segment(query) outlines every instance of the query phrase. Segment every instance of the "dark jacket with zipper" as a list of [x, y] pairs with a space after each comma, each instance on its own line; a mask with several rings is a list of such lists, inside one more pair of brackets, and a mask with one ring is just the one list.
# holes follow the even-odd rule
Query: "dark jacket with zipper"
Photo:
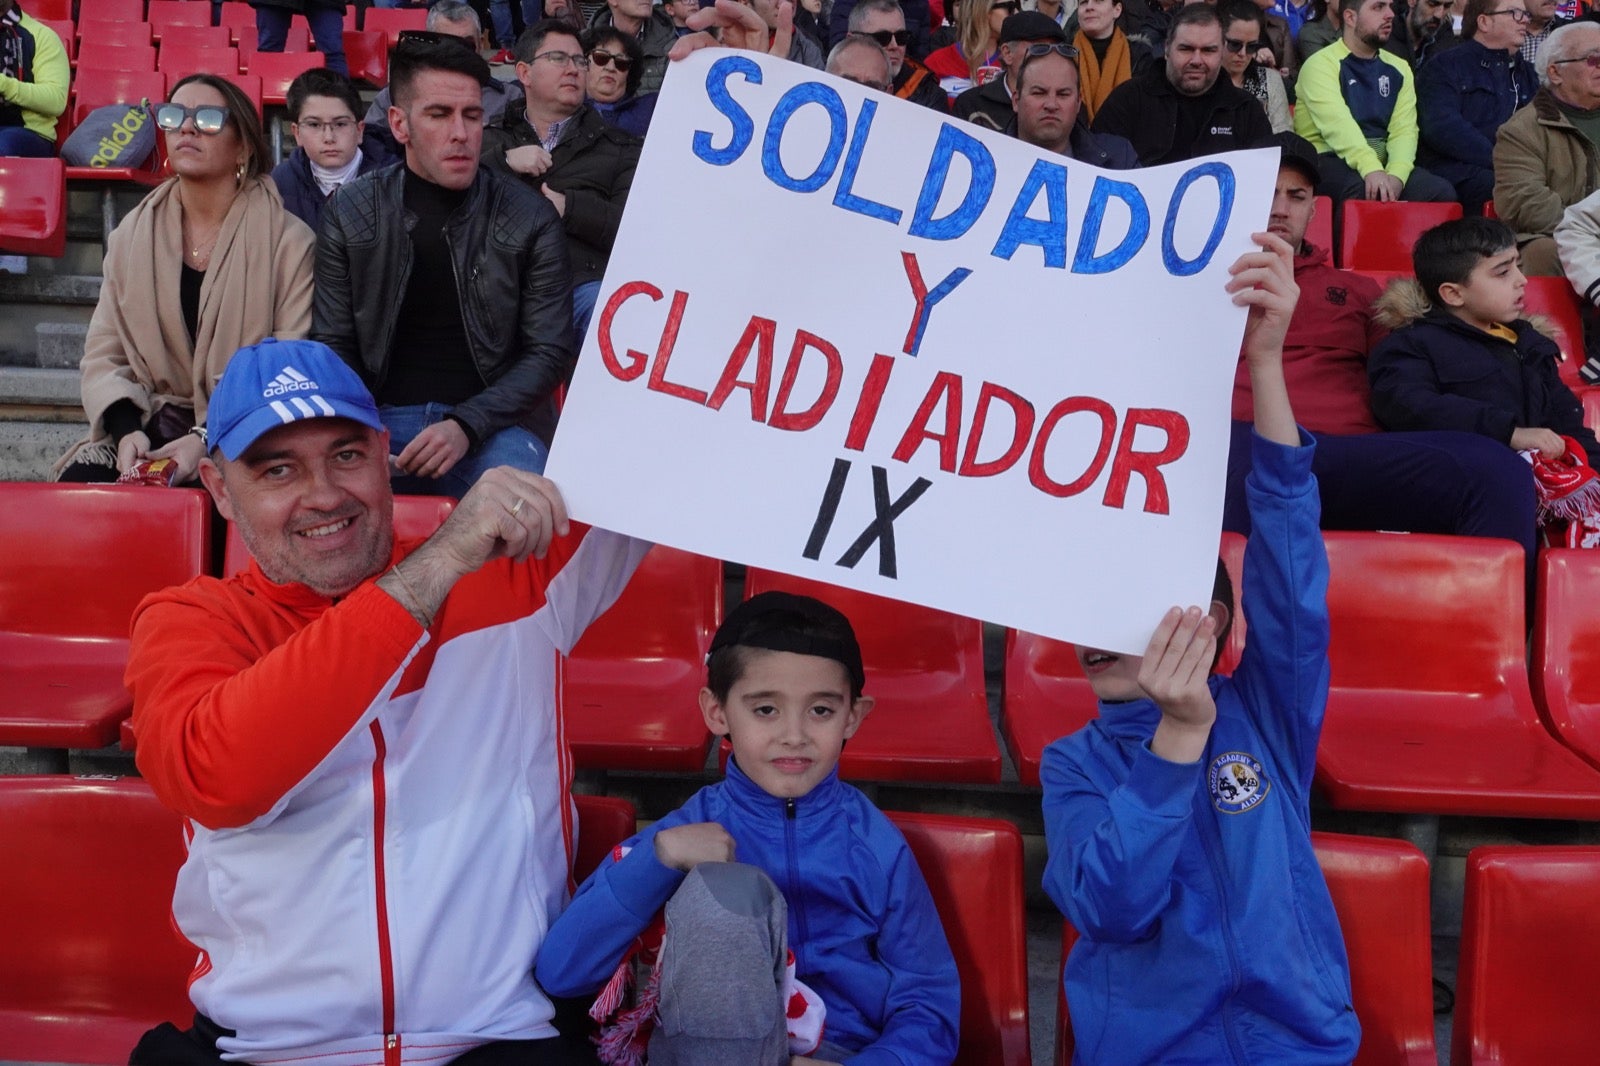
[[1180, 107], [1185, 100], [1168, 80], [1164, 62], [1118, 86], [1098, 109], [1093, 126], [1095, 132], [1117, 135], [1131, 142], [1141, 163], [1146, 167], [1262, 145], [1272, 137], [1272, 129], [1261, 102], [1220, 75], [1212, 87], [1196, 99], [1207, 101], [1207, 113], [1193, 144], [1175, 145]]
[[[481, 167], [476, 173], [465, 201], [445, 225], [470, 358], [487, 387], [452, 410], [477, 442], [512, 424], [528, 424], [564, 377], [575, 358], [572, 333], [571, 270], [559, 216], [543, 196]], [[365, 175], [341, 187], [327, 204], [317, 244], [312, 337], [329, 345], [357, 370], [374, 393], [381, 390], [389, 369], [396, 312], [404, 300], [414, 256], [409, 234], [417, 218], [404, 207], [405, 164], [396, 164]]]
[[567, 198], [562, 219], [575, 284], [601, 280], [616, 237], [641, 150], [643, 140], [606, 122], [590, 105], [583, 105], [568, 121], [553, 152], [550, 170], [536, 178], [511, 171], [505, 155], [512, 148], [541, 144], [537, 133], [527, 120], [524, 108], [508, 109], [497, 124], [485, 129], [482, 156], [483, 164], [538, 191], [545, 186]]
[[1421, 148], [1417, 162], [1455, 181], [1450, 164], [1492, 171], [1495, 137], [1500, 127], [1518, 110], [1530, 103], [1539, 86], [1536, 71], [1514, 51], [1492, 50], [1472, 39], [1442, 55], [1419, 70], [1417, 80]]

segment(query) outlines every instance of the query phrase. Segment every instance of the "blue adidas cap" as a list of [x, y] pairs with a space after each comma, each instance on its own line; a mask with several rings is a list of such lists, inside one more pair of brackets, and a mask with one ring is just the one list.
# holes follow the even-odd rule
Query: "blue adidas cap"
[[307, 340], [280, 341], [271, 339], [240, 349], [233, 355], [208, 404], [207, 423], [209, 444], [230, 460], [234, 460], [271, 429], [305, 419], [333, 417], [349, 419], [379, 431], [384, 430], [374, 399], [355, 371], [324, 343]]

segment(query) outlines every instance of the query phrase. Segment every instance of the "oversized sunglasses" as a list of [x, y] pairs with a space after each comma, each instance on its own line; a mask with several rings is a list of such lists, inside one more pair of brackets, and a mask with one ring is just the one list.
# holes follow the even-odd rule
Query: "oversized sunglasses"
[[633, 59], [624, 54], [613, 53], [602, 49], [597, 48], [589, 51], [589, 58], [592, 64], [602, 67], [613, 66], [618, 72], [625, 73], [629, 71], [633, 65]]
[[157, 127], [164, 131], [173, 132], [181, 129], [185, 122], [192, 118], [195, 127], [200, 133], [212, 135], [220, 133], [227, 122], [229, 115], [226, 108], [214, 105], [203, 105], [191, 108], [171, 102], [158, 105], [155, 115]]
[[884, 30], [871, 32], [859, 31], [852, 31], [857, 36], [865, 37], [874, 41], [881, 47], [886, 48], [893, 44], [905, 47], [910, 43], [911, 35], [909, 31], [903, 29], [894, 31]]
[[1235, 39], [1224, 37], [1224, 43], [1228, 51], [1235, 54], [1243, 52], [1254, 53], [1264, 47], [1264, 42], [1259, 39], [1252, 41], [1239, 41]]

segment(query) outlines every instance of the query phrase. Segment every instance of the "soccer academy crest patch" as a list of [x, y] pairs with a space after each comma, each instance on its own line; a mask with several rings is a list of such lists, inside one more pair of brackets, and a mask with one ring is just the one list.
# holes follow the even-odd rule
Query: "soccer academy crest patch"
[[1270, 791], [1270, 782], [1265, 777], [1261, 763], [1250, 755], [1238, 752], [1228, 752], [1218, 756], [1212, 761], [1208, 773], [1208, 785], [1215, 806], [1219, 811], [1232, 814], [1248, 811], [1260, 803]]

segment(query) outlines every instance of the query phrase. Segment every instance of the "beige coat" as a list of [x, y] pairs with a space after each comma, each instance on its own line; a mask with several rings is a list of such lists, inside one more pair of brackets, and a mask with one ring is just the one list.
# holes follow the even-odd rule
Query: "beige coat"
[[1517, 111], [1498, 131], [1493, 156], [1495, 179], [1493, 201], [1496, 215], [1516, 232], [1519, 243], [1553, 233], [1566, 208], [1600, 188], [1600, 151], [1564, 116], [1550, 91], [1542, 87], [1527, 106]]
[[176, 177], [155, 188], [112, 232], [103, 266], [104, 280], [87, 336], [81, 368], [83, 404], [91, 425], [91, 436], [75, 445], [56, 465], [56, 474], [73, 460], [115, 465], [115, 450], [102, 422], [105, 411], [118, 400], [131, 399], [147, 417], [167, 403], [192, 408], [197, 423], [204, 423], [208, 398], [234, 351], [268, 337], [298, 339], [307, 335], [311, 321], [314, 235], [302, 221], [285, 211], [275, 187], [264, 177], [247, 181], [222, 224], [202, 286], [196, 335], [191, 345], [181, 312], [182, 218]]

